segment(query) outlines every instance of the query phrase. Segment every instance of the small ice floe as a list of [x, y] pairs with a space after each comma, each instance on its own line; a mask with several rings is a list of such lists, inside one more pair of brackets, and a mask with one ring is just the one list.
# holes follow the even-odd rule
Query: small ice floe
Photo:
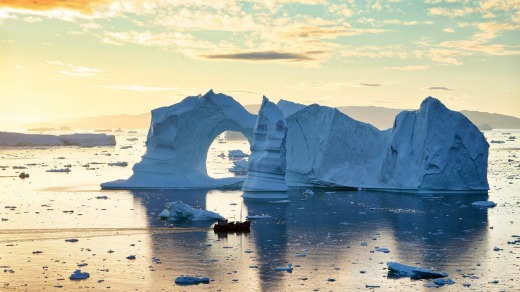
[[328, 278], [327, 280], [328, 282], [332, 282], [337, 281], [333, 278]]
[[314, 190], [308, 189], [306, 189], [304, 193], [306, 195], [313, 195], [316, 194], [312, 191]]
[[134, 147], [132, 146], [124, 146], [120, 147], [120, 149], [129, 149]]
[[504, 141], [500, 140], [491, 140], [490, 143], [499, 144], [506, 143]]
[[137, 259], [136, 258], [136, 256], [134, 255], [130, 255], [126, 257], [126, 259], [133, 260]]
[[248, 167], [248, 161], [245, 159], [241, 159], [237, 161], [235, 161], [233, 162], [234, 166], [233, 167], [228, 170], [238, 175], [247, 173]]
[[359, 243], [361, 244], [359, 245], [363, 246], [367, 246], [368, 245], [366, 241], [363, 241]]
[[175, 283], [179, 285], [197, 285], [202, 283], [203, 284], [209, 284], [210, 281], [208, 277], [201, 277], [187, 276], [181, 275], [183, 276], [180, 276], [175, 279]]
[[268, 203], [275, 204], [281, 204], [290, 203], [290, 200], [277, 200], [275, 201], [268, 201]]
[[246, 219], [267, 219], [272, 218], [272, 216], [264, 214], [260, 214], [262, 215], [250, 215], [246, 216]]
[[96, 199], [105, 199], [105, 200], [109, 198], [105, 195], [106, 196], [97, 196]]
[[336, 193], [334, 192], [329, 192], [331, 191], [323, 193], [326, 195], [331, 195]]
[[306, 257], [307, 255], [303, 253], [298, 253], [297, 252], [296, 257]]
[[438, 278], [439, 279], [434, 279], [433, 282], [437, 285], [441, 286], [446, 285], [450, 285], [455, 284], [455, 280], [454, 282], [453, 280], [448, 278], [444, 279]]
[[108, 163], [108, 166], [113, 166], [124, 167], [128, 166], [128, 163], [126, 162], [117, 162], [113, 163]]
[[86, 263], [80, 263], [76, 265], [79, 267], [83, 267], [89, 265]]
[[46, 170], [46, 172], [64, 173], [68, 173], [72, 171], [71, 170], [70, 168], [64, 168], [62, 169], [54, 169]]
[[387, 262], [388, 270], [388, 278], [410, 277], [413, 279], [421, 279], [436, 278], [440, 278], [447, 277], [448, 273], [429, 270], [425, 268], [410, 266], [395, 262]]
[[503, 249], [502, 248], [494, 247], [493, 250], [496, 251], [502, 251]]
[[496, 203], [492, 201], [476, 201], [472, 203], [471, 206], [476, 207], [491, 208], [496, 206]]
[[281, 267], [283, 266], [277, 267], [274, 269], [277, 271], [283, 271], [292, 272], [293, 268], [292, 267], [292, 263], [288, 263], [287, 267]]
[[65, 239], [65, 242], [78, 242], [79, 240], [75, 238], [71, 238], [69, 239]]
[[209, 220], [215, 220], [224, 219], [224, 217], [214, 212], [206, 210], [196, 209], [186, 204], [181, 201], [177, 201], [173, 202], [169, 202], [165, 204], [166, 209], [159, 214], [159, 218], [165, 219], [180, 220], [200, 221]]
[[229, 150], [228, 153], [228, 157], [233, 158], [244, 157], [248, 157], [249, 155], [245, 153], [241, 150], [237, 149], [238, 150]]
[[364, 286], [368, 289], [380, 288], [380, 285], [367, 284]]
[[37, 250], [38, 251], [34, 251], [31, 253], [35, 254], [39, 254], [43, 253], [43, 251]]
[[376, 248], [375, 251], [379, 252], [388, 253], [391, 251], [387, 248], [383, 247], [378, 247], [380, 248]]
[[80, 272], [82, 271], [78, 269], [73, 272], [69, 278], [71, 280], [81, 280], [88, 279], [90, 276], [91, 275], [87, 272]]

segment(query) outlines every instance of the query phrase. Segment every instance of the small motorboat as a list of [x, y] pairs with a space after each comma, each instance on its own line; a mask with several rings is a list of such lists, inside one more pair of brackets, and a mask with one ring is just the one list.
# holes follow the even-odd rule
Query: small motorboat
[[250, 232], [250, 226], [251, 222], [247, 220], [243, 222], [237, 221], [230, 222], [229, 223], [227, 219], [221, 219], [213, 226], [214, 232]]

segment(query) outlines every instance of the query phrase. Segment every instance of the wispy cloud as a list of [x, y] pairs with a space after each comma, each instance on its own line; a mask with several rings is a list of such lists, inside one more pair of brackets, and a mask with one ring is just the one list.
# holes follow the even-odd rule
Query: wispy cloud
[[298, 61], [313, 60], [315, 55], [320, 55], [326, 53], [325, 51], [313, 51], [301, 53], [290, 53], [280, 52], [269, 51], [265, 52], [252, 52], [229, 54], [202, 55], [202, 57], [209, 59], [218, 59], [239, 60], [258, 61], [281, 60]]
[[14, 1], [10, 0], [0, 0], [0, 7], [7, 7], [19, 9], [41, 11], [60, 9], [63, 9], [79, 11], [85, 13], [91, 14], [95, 8], [105, 4], [110, 1], [104, 0], [40, 0], [36, 1], [32, 0], [18, 0]]
[[385, 70], [391, 70], [408, 71], [412, 71], [425, 70], [429, 69], [429, 66], [419, 65], [415, 65], [417, 66], [406, 66], [388, 67], [384, 67]]
[[447, 87], [441, 86], [429, 86], [431, 87], [427, 87], [420, 89], [423, 90], [431, 90], [448, 91], [454, 91], [454, 90]]
[[46, 63], [60, 68], [62, 68], [57, 71], [61, 74], [76, 77], [80, 77], [87, 78], [100, 76], [98, 75], [103, 72], [103, 70], [98, 68], [94, 68], [81, 66], [71, 65], [73, 64], [67, 64], [60, 61], [54, 60], [47, 60]]

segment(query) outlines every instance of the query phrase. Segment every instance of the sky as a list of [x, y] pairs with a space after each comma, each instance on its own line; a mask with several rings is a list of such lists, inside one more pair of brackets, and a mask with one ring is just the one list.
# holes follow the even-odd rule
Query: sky
[[189, 0], [136, 1], [132, 0], [0, 0], [0, 129], [34, 122], [113, 114], [141, 114], [158, 107], [174, 104], [186, 97], [205, 93], [210, 89], [230, 95], [243, 104], [260, 104], [263, 95], [274, 101], [284, 99], [306, 104], [317, 103], [329, 106], [378, 106], [394, 108], [416, 109], [426, 96], [435, 96], [453, 110], [474, 110], [520, 116], [520, 0], [428, 0], [420, 1], [390, 0], [358, 0], [336, 1], [312, 0], [221, 0], [217, 1]]

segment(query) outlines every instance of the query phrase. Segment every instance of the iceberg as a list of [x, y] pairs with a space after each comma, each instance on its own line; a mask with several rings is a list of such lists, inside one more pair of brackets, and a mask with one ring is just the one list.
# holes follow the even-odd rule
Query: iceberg
[[241, 132], [251, 143], [253, 135], [253, 130], [256, 120], [256, 116], [248, 112], [237, 102], [232, 97], [222, 94], [216, 94], [211, 90], [203, 96], [191, 96], [172, 106], [158, 108], [152, 111], [152, 119], [146, 142], [146, 152], [141, 161], [134, 165], [132, 176], [126, 180], [118, 180], [101, 184], [102, 189], [167, 189], [176, 188], [180, 189], [199, 188], [239, 188], [243, 181], [244, 177], [232, 177], [217, 179], [207, 176], [206, 161], [208, 150], [212, 142], [224, 131], [234, 131]]
[[448, 275], [447, 273], [434, 271], [423, 268], [406, 265], [400, 263], [394, 262], [387, 262], [388, 272], [388, 278], [410, 277], [413, 279], [430, 279], [447, 277]]
[[[461, 113], [449, 110], [439, 100], [428, 96], [416, 111], [403, 111], [397, 116], [391, 129], [380, 130], [369, 124], [355, 120], [336, 109], [315, 104], [307, 106], [282, 100], [276, 105], [264, 97], [258, 116], [249, 113], [231, 97], [223, 94], [216, 94], [211, 90], [203, 96], [191, 96], [172, 106], [159, 108], [152, 111], [152, 119], [146, 143], [147, 150], [141, 161], [133, 166], [133, 175], [126, 180], [119, 180], [101, 184], [102, 189], [232, 188], [242, 187], [245, 197], [286, 198], [284, 192], [290, 187], [333, 187], [408, 192], [486, 192], [489, 188], [487, 178], [487, 166], [489, 145], [481, 131]], [[212, 142], [224, 131], [239, 131], [246, 137], [251, 145], [247, 176], [215, 179], [208, 176], [206, 168], [207, 152]], [[243, 154], [230, 151], [230, 158]]]
[[206, 284], [208, 284], [210, 281], [211, 280], [207, 277], [203, 277], [185, 276], [180, 276], [175, 279], [175, 283], [179, 285], [197, 285], [201, 283]]
[[91, 134], [87, 133], [83, 134], [75, 133], [77, 134], [58, 135], [36, 134], [28, 134], [9, 132], [0, 132], [0, 146], [17, 147], [46, 146], [81, 146], [85, 147], [102, 146], [112, 146], [116, 145], [115, 135], [97, 134]]
[[461, 113], [449, 110], [437, 99], [428, 96], [422, 103], [418, 111], [404, 111], [397, 116], [392, 129], [381, 131], [371, 125], [357, 121], [334, 109], [317, 105], [310, 105], [287, 117], [288, 128], [287, 135], [287, 162], [286, 181], [289, 186], [328, 186], [405, 191], [485, 191], [489, 189], [487, 178], [488, 145], [482, 132]]
[[306, 107], [287, 117], [288, 130], [286, 139], [287, 157], [286, 181], [289, 186], [351, 187], [361, 187], [374, 186], [384, 155], [385, 148], [388, 143], [390, 135], [389, 131], [381, 131], [371, 125], [354, 120], [336, 109], [315, 104]]
[[174, 202], [169, 202], [165, 204], [166, 209], [163, 210], [159, 215], [160, 218], [175, 220], [185, 220], [196, 221], [213, 220], [226, 219], [218, 214], [214, 212], [200, 209], [196, 209], [186, 204], [181, 201], [176, 201]]
[[[282, 111], [273, 103], [264, 96], [255, 127], [248, 167], [248, 173], [241, 189], [245, 191], [244, 196], [248, 198], [257, 196], [252, 192], [280, 192], [287, 191], [288, 187], [285, 181], [285, 166], [286, 162], [285, 151], [285, 141], [287, 128]], [[256, 195], [262, 197], [261, 193]]]

